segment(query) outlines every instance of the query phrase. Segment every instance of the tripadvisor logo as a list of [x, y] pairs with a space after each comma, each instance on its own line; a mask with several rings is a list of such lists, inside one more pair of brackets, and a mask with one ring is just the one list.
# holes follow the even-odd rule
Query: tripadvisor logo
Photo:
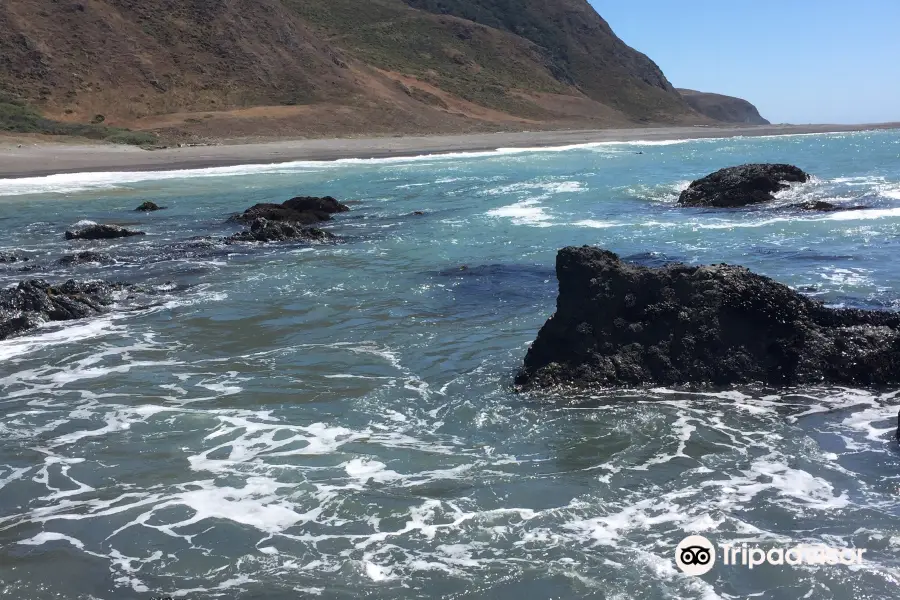
[[676, 548], [675, 557], [676, 564], [681, 571], [688, 575], [697, 576], [705, 574], [711, 570], [715, 564], [716, 558], [716, 549], [713, 543], [703, 536], [689, 536], [680, 542]]
[[[766, 550], [758, 546], [743, 543], [739, 545], [725, 544], [721, 545], [721, 554], [722, 564], [726, 566], [741, 566], [750, 569], [766, 564], [779, 566], [784, 565], [794, 566], [807, 565], [862, 565], [865, 549], [851, 548], [836, 548], [823, 545], [798, 545], [787, 547], [776, 547]], [[704, 536], [688, 536], [677, 545], [675, 552], [676, 566], [685, 574], [695, 576], [706, 574], [715, 566], [717, 557], [717, 547]]]

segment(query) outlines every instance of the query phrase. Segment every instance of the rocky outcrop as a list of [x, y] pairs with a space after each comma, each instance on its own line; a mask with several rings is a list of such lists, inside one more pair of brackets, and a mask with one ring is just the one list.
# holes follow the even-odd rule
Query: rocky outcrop
[[282, 242], [286, 241], [323, 242], [333, 241], [337, 239], [333, 234], [317, 228], [303, 227], [296, 223], [290, 222], [272, 221], [262, 218], [256, 218], [250, 225], [250, 229], [232, 235], [225, 239], [225, 243], [246, 242]]
[[775, 193], [788, 188], [788, 183], [803, 183], [809, 181], [810, 175], [795, 166], [784, 164], [746, 164], [740, 166], [725, 168], [693, 182], [681, 193], [678, 203], [684, 206], [701, 207], [717, 207], [721, 208], [740, 207], [772, 201]]
[[230, 217], [227, 222], [236, 223], [248, 224], [257, 219], [265, 219], [269, 221], [290, 222], [308, 225], [331, 219], [331, 215], [319, 215], [312, 213], [296, 211], [285, 207], [281, 204], [265, 203], [260, 203], [249, 208], [243, 213]]
[[349, 211], [349, 207], [330, 197], [295, 197], [281, 204], [267, 203], [259, 203], [248, 209], [244, 213], [230, 217], [229, 222], [249, 224], [256, 219], [262, 218], [270, 221], [291, 222], [303, 225], [309, 225], [332, 219], [332, 214]]
[[286, 208], [300, 212], [310, 212], [329, 215], [331, 214], [350, 211], [349, 207], [330, 196], [320, 197], [298, 196], [285, 201], [282, 205]]
[[678, 91], [691, 108], [704, 115], [714, 120], [726, 123], [761, 125], [768, 125], [771, 123], [761, 116], [757, 108], [749, 102], [740, 98], [718, 94], [702, 92], [688, 89], [678, 89]]
[[112, 239], [125, 237], [145, 235], [145, 233], [141, 231], [130, 230], [116, 225], [98, 224], [92, 224], [73, 231], [70, 230], [65, 232], [65, 239], [70, 240], [89, 240]]
[[51, 285], [42, 280], [34, 279], [20, 282], [16, 287], [0, 290], [0, 340], [24, 333], [47, 321], [62, 321], [78, 319], [102, 314], [112, 302], [113, 293], [123, 289], [125, 285], [102, 282], [78, 282], [70, 280], [58, 286]]
[[789, 208], [808, 211], [823, 212], [848, 211], [864, 210], [870, 208], [866, 206], [857, 205], [846, 207], [823, 201], [809, 201], [788, 205]]
[[7, 252], [3, 251], [5, 252], [0, 252], [0, 264], [7, 264], [14, 263], [22, 261], [27, 261], [30, 259], [24, 256], [17, 252]]
[[556, 265], [559, 290], [556, 313], [543, 325], [515, 381], [522, 389], [568, 386], [583, 387], [690, 384], [718, 386], [754, 382], [777, 386], [822, 383], [859, 386], [896, 385], [900, 380], [900, 313], [828, 308], [768, 278], [753, 273], [743, 267], [726, 265], [690, 266], [675, 263], [658, 269], [628, 264], [611, 252], [587, 246], [560, 249]]
[[64, 255], [57, 261], [59, 265], [67, 267], [90, 263], [105, 264], [109, 264], [114, 261], [106, 254], [90, 251], [85, 251], [80, 253]]
[[165, 208], [159, 206], [155, 203], [151, 201], [145, 201], [135, 209], [135, 211], [144, 212], [149, 212], [161, 210]]

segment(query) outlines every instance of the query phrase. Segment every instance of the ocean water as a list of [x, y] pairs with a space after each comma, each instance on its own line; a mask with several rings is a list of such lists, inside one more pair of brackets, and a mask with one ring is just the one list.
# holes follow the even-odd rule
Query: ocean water
[[[900, 309], [900, 132], [597, 145], [397, 159], [298, 163], [159, 173], [82, 174], [0, 181], [0, 249], [20, 249], [44, 269], [26, 275], [0, 267], [3, 286], [25, 277], [108, 279], [173, 284], [155, 307], [43, 328], [28, 336], [0, 342], [0, 597], [30, 599], [267, 598], [666, 598], [894, 598], [900, 583], [900, 452], [893, 438], [898, 408], [897, 390], [735, 388], [698, 393], [674, 389], [615, 390], [595, 395], [515, 394], [509, 386], [529, 344], [555, 307], [554, 259], [557, 248], [575, 244], [599, 245], [644, 264], [729, 262], [743, 264], [834, 305]], [[334, 195], [353, 204], [326, 227], [346, 240], [338, 245], [192, 248], [182, 244], [191, 237], [230, 233], [224, 218], [255, 203], [300, 195]], [[690, 180], [721, 167], [751, 161], [789, 161], [815, 174], [815, 181], [783, 191], [775, 205], [733, 212], [677, 208], [677, 196]], [[718, 543], [772, 547], [803, 543], [867, 549], [861, 566], [721, 566], [699, 578], [680, 573], [674, 562], [675, 545], [693, 533]], [[63, 231], [82, 220], [133, 225], [149, 235], [113, 242], [65, 242]], [[73, 248], [106, 251], [116, 263], [60, 269], [52, 263]], [[861, 211], [798, 213], [783, 206], [810, 198], [870, 207]], [[169, 208], [151, 215], [131, 211], [145, 199]]]

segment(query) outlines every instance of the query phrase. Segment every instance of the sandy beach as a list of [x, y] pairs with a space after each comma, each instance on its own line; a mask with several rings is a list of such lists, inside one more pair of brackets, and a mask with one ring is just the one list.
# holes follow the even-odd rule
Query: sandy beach
[[767, 126], [675, 127], [565, 131], [510, 132], [458, 135], [296, 140], [261, 143], [170, 148], [150, 151], [131, 146], [42, 142], [38, 143], [0, 143], [0, 179], [42, 176], [62, 173], [89, 172], [176, 170], [252, 164], [267, 164], [303, 160], [334, 160], [348, 158], [379, 158], [455, 152], [470, 152], [509, 148], [548, 147], [601, 142], [650, 141], [747, 136], [788, 135], [900, 128], [900, 123], [866, 125], [776, 125]]

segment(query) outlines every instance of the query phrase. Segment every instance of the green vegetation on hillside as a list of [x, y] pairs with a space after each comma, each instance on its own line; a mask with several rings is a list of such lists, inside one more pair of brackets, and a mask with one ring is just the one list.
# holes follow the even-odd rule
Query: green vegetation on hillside
[[24, 102], [15, 98], [0, 95], [0, 131], [15, 133], [27, 133], [74, 136], [95, 140], [103, 140], [111, 143], [137, 145], [150, 145], [157, 142], [156, 136], [150, 133], [142, 132], [135, 132], [127, 129], [102, 125], [98, 123], [92, 124], [66, 123], [45, 118]]
[[529, 40], [541, 47], [552, 61], [552, 70], [555, 77], [567, 83], [574, 81], [569, 70], [568, 61], [567, 42], [560, 24], [545, 18], [536, 18], [529, 9], [530, 2], [526, 0], [403, 0], [410, 6], [433, 13], [454, 15], [490, 27], [510, 32]]
[[677, 115], [687, 113], [688, 109], [655, 63], [620, 40], [586, 0], [402, 0], [409, 6], [435, 14], [452, 15], [507, 32], [530, 41], [540, 50], [548, 69], [559, 82], [574, 85], [587, 96], [644, 121], [666, 121]]
[[550, 64], [538, 49], [527, 41], [507, 32], [411, 9], [400, 0], [373, 0], [361, 3], [356, 0], [329, 0], [328, 4], [301, 0], [284, 0], [285, 4], [328, 35], [333, 43], [341, 46], [357, 58], [382, 69], [416, 77], [471, 102], [520, 116], [541, 118], [540, 109], [509, 92], [516, 90], [535, 92], [566, 93], [568, 87], [550, 74]]

